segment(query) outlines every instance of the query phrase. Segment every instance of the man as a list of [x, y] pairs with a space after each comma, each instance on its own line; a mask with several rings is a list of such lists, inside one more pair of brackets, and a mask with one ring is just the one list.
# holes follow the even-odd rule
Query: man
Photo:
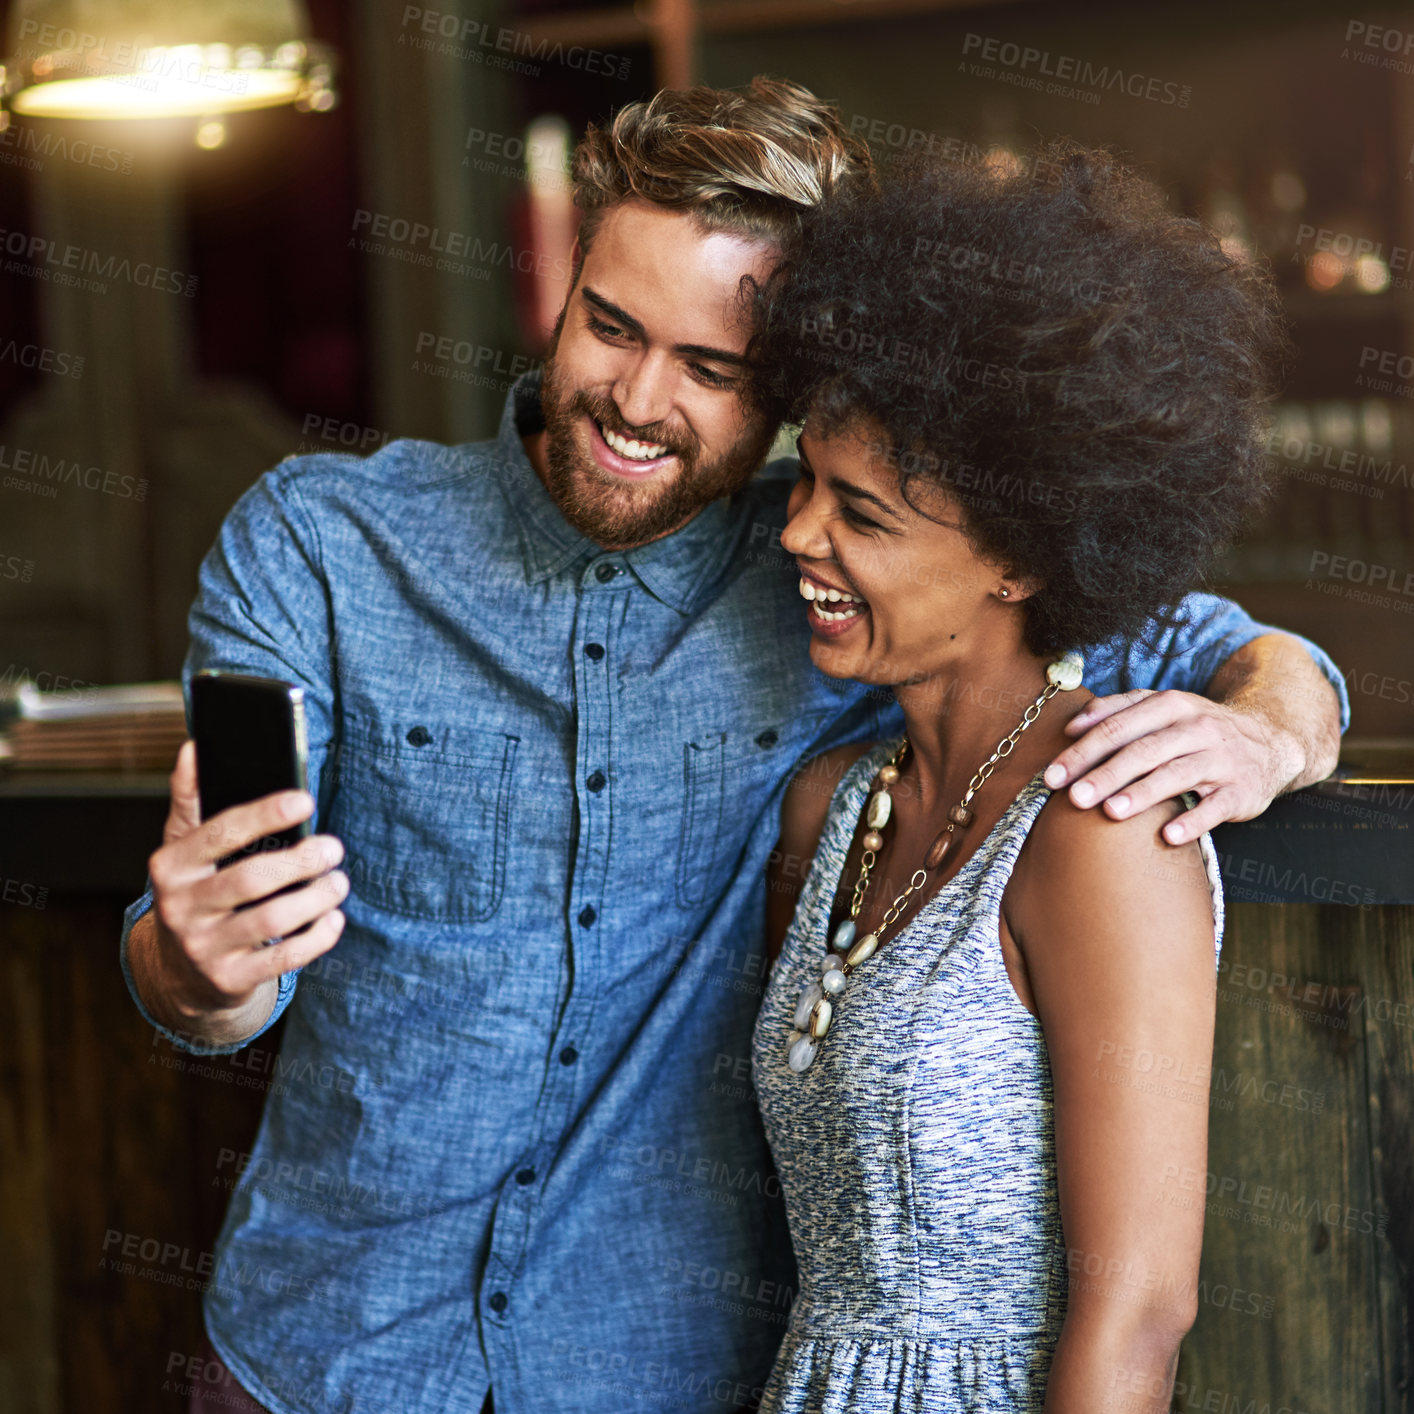
[[[203, 566], [185, 674], [212, 666], [285, 678], [306, 690], [311, 786], [324, 836], [216, 873], [215, 859], [311, 811], [273, 796], [198, 824], [191, 746], [178, 759], [167, 835], [125, 928], [125, 970], [143, 1014], [190, 1050], [234, 1050], [262, 1033], [291, 1001], [281, 1060], [290, 1080], [270, 1096], [255, 1151], [230, 1165], [236, 1183], [204, 1312], [212, 1344], [243, 1387], [271, 1410], [476, 1410], [492, 1388], [497, 1411], [731, 1410], [752, 1405], [781, 1334], [794, 1280], [781, 1206], [749, 1084], [749, 1039], [763, 978], [764, 874], [784, 784], [802, 757], [897, 728], [882, 700], [813, 672], [794, 564], [777, 549], [789, 477], [753, 476], [774, 435], [744, 393], [748, 338], [738, 287], [772, 269], [802, 210], [867, 172], [867, 156], [828, 107], [795, 85], [757, 80], [746, 93], [662, 93], [587, 135], [574, 164], [582, 225], [573, 284], [543, 376], [516, 385], [494, 442], [450, 449], [398, 441], [367, 460], [323, 455], [288, 460], [242, 496]], [[1128, 680], [1144, 687], [1097, 703], [1060, 767], [1112, 810], [1195, 788], [1205, 799], [1178, 822], [1190, 835], [1329, 771], [1339, 730], [1338, 675], [1318, 649], [1250, 622], [1234, 605], [1194, 598], [1187, 627], [1160, 635], [1165, 656], [1128, 644], [1091, 649], [1086, 683], [1102, 696]], [[286, 881], [312, 878], [313, 886], [238, 912]], [[301, 1083], [302, 1066], [348, 1077], [342, 1085]]]

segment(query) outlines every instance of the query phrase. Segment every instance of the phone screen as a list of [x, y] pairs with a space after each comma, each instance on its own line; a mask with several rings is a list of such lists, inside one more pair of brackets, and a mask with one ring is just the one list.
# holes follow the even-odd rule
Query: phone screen
[[[194, 675], [191, 684], [193, 731], [196, 744], [200, 806], [203, 820], [234, 806], [286, 789], [307, 789], [303, 690], [280, 680], [209, 670]], [[221, 867], [254, 852], [286, 847], [311, 834], [311, 822], [307, 819], [237, 850], [220, 861]]]

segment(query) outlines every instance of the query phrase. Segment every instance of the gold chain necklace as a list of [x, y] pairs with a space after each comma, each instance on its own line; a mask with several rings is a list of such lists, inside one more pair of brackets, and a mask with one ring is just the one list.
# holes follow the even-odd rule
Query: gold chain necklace
[[833, 1020], [836, 999], [843, 995], [852, 972], [876, 953], [885, 933], [899, 918], [907, 900], [945, 860], [961, 832], [975, 819], [971, 801], [1002, 759], [1010, 754], [1022, 734], [1035, 722], [1046, 702], [1059, 691], [1070, 691], [1081, 685], [1084, 664], [1081, 655], [1072, 651], [1046, 668], [1047, 686], [1027, 708], [1020, 722], [1000, 743], [972, 777], [960, 802], [949, 809], [947, 826], [936, 836], [925, 856], [923, 867], [915, 871], [907, 888], [894, 899], [875, 930], [856, 939], [858, 919], [892, 810], [891, 787], [896, 784], [910, 744], [906, 736], [877, 776], [865, 812], [869, 829], [864, 836], [860, 872], [853, 891], [849, 918], [839, 924], [829, 942], [818, 982], [807, 983], [798, 1000], [788, 1041], [788, 1064], [793, 1071], [803, 1072], [812, 1064]]

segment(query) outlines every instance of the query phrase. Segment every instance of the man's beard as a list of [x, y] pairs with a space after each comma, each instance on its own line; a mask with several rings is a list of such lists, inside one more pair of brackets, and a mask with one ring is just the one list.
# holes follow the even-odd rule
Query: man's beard
[[[611, 396], [582, 389], [562, 390], [557, 386], [553, 357], [543, 366], [541, 398], [545, 432], [546, 486], [560, 511], [577, 531], [607, 549], [627, 548], [656, 540], [678, 528], [719, 497], [740, 490], [763, 461], [773, 439], [773, 428], [758, 427], [714, 462], [701, 464], [701, 445], [689, 430], [672, 431], [659, 422], [635, 428], [625, 423]], [[679, 465], [666, 481], [657, 475], [641, 486], [598, 467], [588, 449], [581, 451], [576, 435], [586, 414], [600, 425], [629, 439], [665, 445]]]

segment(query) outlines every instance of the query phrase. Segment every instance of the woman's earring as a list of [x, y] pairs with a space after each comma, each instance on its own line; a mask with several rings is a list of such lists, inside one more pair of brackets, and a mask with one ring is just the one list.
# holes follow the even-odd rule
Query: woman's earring
[[999, 591], [1000, 598], [1009, 598], [1010, 590], [1003, 586]]

